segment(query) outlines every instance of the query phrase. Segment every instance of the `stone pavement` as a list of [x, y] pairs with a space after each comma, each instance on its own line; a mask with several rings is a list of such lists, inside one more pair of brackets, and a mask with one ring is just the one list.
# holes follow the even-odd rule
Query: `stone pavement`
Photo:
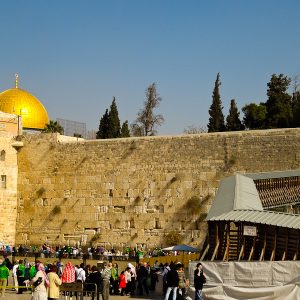
[[[126, 300], [130, 299], [135, 300], [157, 299], [163, 299], [161, 291], [157, 290], [158, 291], [152, 292], [147, 296], [110, 296], [109, 300]], [[29, 292], [25, 292], [22, 294], [15, 294], [17, 293], [10, 290], [7, 290], [5, 295], [4, 297], [0, 297], [1, 300], [30, 300], [31, 298], [31, 293]], [[85, 299], [83, 300], [89, 300], [92, 298], [87, 296], [83, 298]], [[76, 300], [76, 296], [71, 299]], [[61, 300], [65, 299], [62, 295]], [[101, 296], [100, 299], [102, 300]]]
[[[163, 299], [162, 292], [161, 276], [159, 276], [160, 278], [155, 291], [150, 291], [150, 294], [147, 296], [119, 296], [111, 295], [109, 299], [112, 300], [126, 300], [130, 299], [135, 300], [158, 299]], [[16, 292], [11, 289], [7, 289], [4, 297], [0, 297], [1, 300], [30, 300], [31, 298], [31, 292], [27, 291], [22, 294], [16, 294]], [[12, 282], [11, 277], [10, 275], [9, 282], [9, 286], [11, 286]], [[83, 298], [85, 299], [83, 300], [89, 300], [92, 298], [87, 296]], [[65, 300], [65, 296], [61, 296], [60, 300]], [[76, 297], [73, 297], [72, 300], [76, 300]], [[100, 300], [102, 300], [102, 297], [100, 297]]]

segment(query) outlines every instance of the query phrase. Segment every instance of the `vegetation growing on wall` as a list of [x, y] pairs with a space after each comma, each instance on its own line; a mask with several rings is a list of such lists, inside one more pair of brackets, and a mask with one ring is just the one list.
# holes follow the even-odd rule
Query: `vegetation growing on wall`
[[170, 246], [180, 244], [182, 243], [183, 237], [180, 233], [179, 231], [174, 231], [176, 230], [169, 232], [165, 237], [164, 241], [166, 245], [166, 246]]

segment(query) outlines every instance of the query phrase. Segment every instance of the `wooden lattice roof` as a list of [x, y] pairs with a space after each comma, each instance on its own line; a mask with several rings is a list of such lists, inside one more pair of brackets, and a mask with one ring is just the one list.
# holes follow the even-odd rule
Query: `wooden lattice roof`
[[293, 176], [291, 177], [278, 178], [264, 179], [254, 180], [257, 190], [258, 190], [261, 201], [264, 208], [268, 208], [285, 205], [300, 203], [300, 176]]

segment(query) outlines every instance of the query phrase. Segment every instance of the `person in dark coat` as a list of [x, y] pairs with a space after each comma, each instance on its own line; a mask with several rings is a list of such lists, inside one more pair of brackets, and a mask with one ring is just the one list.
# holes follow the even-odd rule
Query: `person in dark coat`
[[167, 273], [166, 278], [167, 289], [164, 300], [168, 300], [170, 294], [172, 290], [173, 293], [173, 300], [176, 300], [177, 295], [177, 291], [179, 283], [179, 278], [178, 273], [174, 264], [171, 264], [170, 267], [171, 270]]
[[148, 270], [147, 272], [146, 264], [140, 263], [139, 267], [137, 271], [137, 277], [138, 285], [139, 295], [141, 295], [142, 296], [145, 291], [148, 296], [149, 294], [149, 292], [147, 284]]
[[203, 293], [202, 295], [203, 284], [204, 284], [206, 280], [205, 281], [205, 276], [203, 272], [202, 264], [200, 263], [198, 263], [194, 272], [194, 278], [195, 296], [195, 300], [203, 300]]
[[[94, 300], [96, 294], [97, 297], [97, 300], [99, 300], [99, 295], [101, 291], [102, 281], [101, 273], [98, 270], [96, 266], [92, 266], [90, 273], [89, 273], [86, 281], [85, 288], [86, 290], [91, 292], [92, 300]], [[97, 291], [94, 290], [95, 284], [97, 288]]]

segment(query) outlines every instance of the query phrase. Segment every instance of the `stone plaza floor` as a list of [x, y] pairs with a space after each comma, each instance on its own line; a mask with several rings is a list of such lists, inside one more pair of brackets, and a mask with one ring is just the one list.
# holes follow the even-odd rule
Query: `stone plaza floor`
[[[109, 299], [112, 300], [120, 300], [133, 299], [137, 300], [154, 299], [163, 299], [162, 293], [162, 289], [161, 278], [159, 278], [159, 281], [156, 287], [156, 291], [150, 291], [150, 294], [147, 296], [137, 296], [139, 295], [131, 296], [127, 296], [111, 295]], [[10, 288], [8, 289], [7, 289], [4, 297], [0, 297], [1, 300], [30, 300], [31, 298], [31, 293], [30, 291], [26, 291], [22, 294], [18, 294]], [[67, 299], [63, 296], [62, 296], [58, 299], [65, 300], [76, 300], [76, 297], [68, 298]], [[10, 275], [9, 282], [9, 287], [11, 287], [12, 283], [12, 279]], [[82, 299], [85, 300], [91, 299], [91, 297], [86, 296]], [[102, 300], [102, 298], [100, 295], [100, 300]], [[80, 300], [79, 296], [77, 300]]]

